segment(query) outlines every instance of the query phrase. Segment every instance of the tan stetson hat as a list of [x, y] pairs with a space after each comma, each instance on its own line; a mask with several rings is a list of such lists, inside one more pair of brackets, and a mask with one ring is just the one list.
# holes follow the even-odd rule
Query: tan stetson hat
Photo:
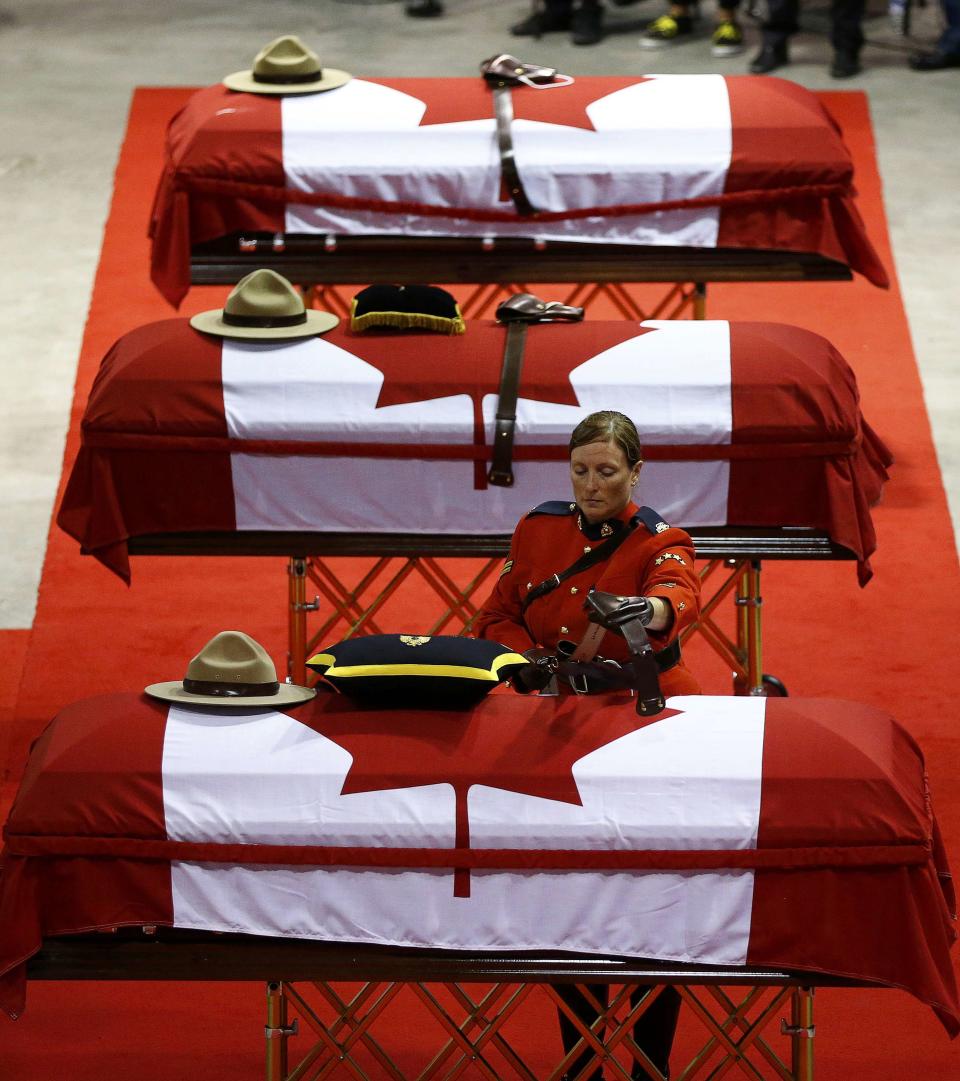
[[335, 89], [352, 79], [350, 73], [340, 70], [322, 67], [318, 55], [294, 35], [284, 35], [273, 40], [258, 53], [251, 69], [235, 72], [225, 77], [221, 82], [230, 89], [243, 92], [265, 94], [306, 94]]
[[185, 705], [213, 706], [242, 709], [266, 706], [275, 709], [283, 709], [311, 700], [316, 692], [310, 688], [278, 682], [275, 666], [263, 646], [241, 631], [223, 631], [212, 638], [190, 662], [184, 680], [152, 684], [144, 689], [152, 697]]
[[301, 297], [287, 279], [270, 269], [261, 269], [250, 273], [240, 280], [228, 296], [223, 309], [214, 309], [199, 313], [190, 319], [190, 325], [197, 330], [225, 337], [245, 339], [276, 339], [301, 338], [326, 333], [340, 322], [338, 315], [305, 308]]

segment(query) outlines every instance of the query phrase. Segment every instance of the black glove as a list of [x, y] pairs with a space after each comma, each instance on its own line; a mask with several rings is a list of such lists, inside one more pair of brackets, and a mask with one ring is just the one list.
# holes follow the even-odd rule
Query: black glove
[[620, 596], [596, 591], [588, 594], [584, 602], [584, 608], [590, 621], [612, 629], [621, 627], [629, 621], [638, 620], [644, 627], [648, 626], [654, 615], [654, 607], [651, 600], [644, 596]]
[[653, 616], [653, 604], [646, 596], [626, 597], [598, 591], [588, 593], [583, 605], [589, 620], [624, 636], [631, 655], [631, 666], [634, 672], [638, 714], [645, 716], [655, 715], [664, 709], [665, 701], [659, 686], [659, 674], [652, 647], [647, 636], [645, 628]]
[[522, 654], [530, 663], [514, 672], [511, 678], [511, 684], [518, 693], [527, 694], [544, 689], [553, 677], [556, 663], [556, 658], [547, 650], [540, 647], [533, 647]]

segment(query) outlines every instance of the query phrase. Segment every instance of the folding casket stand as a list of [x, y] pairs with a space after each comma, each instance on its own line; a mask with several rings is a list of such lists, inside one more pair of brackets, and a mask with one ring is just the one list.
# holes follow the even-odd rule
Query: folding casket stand
[[[687, 1063], [673, 1065], [672, 1081], [740, 1076], [788, 1081], [814, 1081], [814, 987], [867, 985], [831, 976], [763, 968], [688, 965], [564, 954], [480, 953], [371, 947], [146, 928], [124, 932], [49, 939], [28, 965], [29, 979], [264, 981], [266, 985], [266, 1081], [305, 1081], [347, 1073], [360, 1079], [402, 1081], [408, 1078], [372, 1030], [402, 990], [412, 994], [442, 1032], [435, 1054], [416, 1076], [418, 1081], [471, 1075], [498, 1081], [557, 1081], [586, 1046], [597, 1056], [575, 1076], [587, 1077], [601, 1060], [608, 1077], [629, 1080], [634, 1061], [655, 1081], [665, 1080], [632, 1039], [632, 1027], [665, 985], [673, 985], [707, 1037]], [[538, 985], [580, 1030], [583, 1043], [574, 1048], [546, 1074], [534, 1072], [504, 1031], [507, 1023]], [[614, 984], [607, 1008], [597, 1002], [598, 1020], [588, 1031], [558, 994], [559, 984]], [[768, 1028], [778, 1022], [788, 1048], [785, 1058], [770, 1044]], [[308, 1037], [296, 1063], [290, 1039], [301, 1032]], [[633, 1006], [629, 998], [634, 987], [648, 987], [651, 991]]]
[[[434, 591], [443, 606], [437, 620], [422, 633], [438, 634], [453, 626], [457, 632], [470, 627], [484, 593], [482, 587], [500, 566], [510, 547], [509, 535], [342, 534], [338, 533], [247, 531], [243, 532], [150, 534], [128, 538], [130, 555], [286, 556], [288, 560], [288, 613], [289, 673], [294, 683], [308, 683], [305, 659], [328, 642], [334, 627], [344, 625], [339, 637], [382, 632], [376, 614], [413, 573]], [[707, 561], [699, 570], [702, 583], [710, 582], [713, 591], [703, 603], [699, 623], [687, 633], [701, 633], [712, 648], [731, 666], [736, 693], [760, 695], [781, 693], [779, 681], [763, 673], [760, 575], [763, 560], [855, 560], [855, 554], [814, 529], [721, 527], [690, 530], [699, 558]], [[443, 566], [444, 557], [481, 557], [483, 562], [466, 586], [458, 585]], [[372, 565], [354, 585], [343, 581], [330, 557], [375, 557]], [[736, 608], [735, 635], [732, 639], [714, 619], [722, 600], [732, 594]], [[321, 594], [332, 611], [312, 633], [307, 628], [308, 613], [319, 611]], [[308, 601], [310, 585], [320, 592]], [[367, 596], [376, 583], [377, 593]]]

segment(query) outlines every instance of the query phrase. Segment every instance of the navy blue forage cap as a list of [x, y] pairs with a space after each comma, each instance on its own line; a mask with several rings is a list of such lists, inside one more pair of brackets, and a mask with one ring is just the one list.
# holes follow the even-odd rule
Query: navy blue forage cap
[[422, 330], [451, 335], [465, 333], [466, 326], [458, 305], [451, 293], [437, 286], [416, 284], [412, 285], [372, 285], [359, 292], [351, 304], [351, 329], [360, 332], [373, 328], [388, 328]]

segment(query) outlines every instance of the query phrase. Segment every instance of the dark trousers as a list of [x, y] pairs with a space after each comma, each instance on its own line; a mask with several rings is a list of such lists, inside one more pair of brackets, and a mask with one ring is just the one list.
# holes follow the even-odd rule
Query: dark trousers
[[603, 0], [544, 0], [544, 7], [550, 14], [554, 14], [560, 17], [569, 16], [572, 11], [575, 7], [584, 8], [588, 8], [592, 7], [599, 8]]
[[[561, 16], [568, 15], [575, 6], [583, 7], [600, 6], [603, 0], [579, 0], [578, 4], [575, 0], [543, 0], [545, 9], [551, 13]], [[722, 0], [720, 5], [724, 10], [734, 12], [738, 7], [741, 0]], [[692, 7], [697, 0], [677, 0], [677, 2]]]
[[[681, 1002], [679, 993], [672, 986], [666, 986], [636, 1023], [633, 1032], [633, 1039], [663, 1074], [668, 1076], [668, 1062], [676, 1027]], [[559, 984], [557, 990], [563, 1000], [587, 1027], [596, 1022], [597, 1014], [588, 1001], [575, 985]], [[570, 1019], [561, 1011], [559, 1015], [562, 1042], [565, 1053], [570, 1051], [581, 1038], [581, 1034]], [[570, 1078], [574, 1078], [586, 1067], [593, 1053], [591, 1049], [585, 1049], [565, 1071]], [[600, 1003], [607, 1004], [608, 984], [592, 985], [587, 985], [590, 992]], [[631, 1005], [637, 1005], [648, 988], [639, 986], [631, 993]], [[650, 1078], [639, 1064], [633, 1061], [631, 1073], [634, 1078]], [[600, 1081], [602, 1071], [599, 1065], [594, 1072], [587, 1075], [588, 1081]]]
[[[858, 55], [863, 45], [864, 39], [861, 25], [865, 6], [865, 0], [831, 0], [831, 43], [835, 51]], [[785, 46], [790, 35], [798, 30], [799, 0], [768, 0], [768, 15], [762, 27], [764, 46]]]
[[960, 0], [942, 0], [942, 5], [946, 21], [946, 29], [937, 43], [937, 50], [947, 55], [954, 56], [960, 55]]

